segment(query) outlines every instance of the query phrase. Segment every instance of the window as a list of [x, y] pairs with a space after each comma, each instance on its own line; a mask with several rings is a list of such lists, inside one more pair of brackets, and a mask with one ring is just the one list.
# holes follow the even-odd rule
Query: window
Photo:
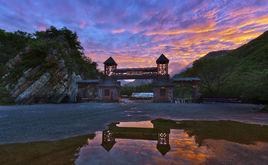
[[168, 73], [168, 65], [166, 64], [158, 64], [158, 74], [163, 75], [169, 74]]
[[166, 89], [162, 88], [164, 89], [160, 89], [160, 96], [165, 96], [166, 94]]
[[109, 89], [105, 89], [104, 92], [104, 96], [109, 96], [110, 94], [110, 90]]

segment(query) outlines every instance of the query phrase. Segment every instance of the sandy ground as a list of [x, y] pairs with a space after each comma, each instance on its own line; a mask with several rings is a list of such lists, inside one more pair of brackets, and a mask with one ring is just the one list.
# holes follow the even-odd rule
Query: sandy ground
[[126, 104], [122, 103], [84, 103], [80, 104], [57, 104], [35, 105], [13, 106], [0, 106], [0, 144], [35, 141], [61, 139], [73, 136], [93, 133], [105, 128], [108, 123], [119, 121], [138, 121], [149, 120], [158, 118], [162, 118], [178, 120], [190, 119], [203, 120], [233, 120], [250, 123], [264, 124], [268, 126], [268, 113], [261, 113], [257, 112], [260, 107], [259, 105], [241, 104], [224, 104], [220, 103], [214, 104], [180, 104], [158, 103], [130, 103]]

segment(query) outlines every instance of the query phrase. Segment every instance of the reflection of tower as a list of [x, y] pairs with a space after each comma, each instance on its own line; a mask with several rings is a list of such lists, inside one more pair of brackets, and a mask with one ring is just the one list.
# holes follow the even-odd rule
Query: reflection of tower
[[105, 151], [110, 151], [116, 142], [115, 139], [113, 132], [110, 130], [106, 130], [102, 132], [102, 143], [101, 145], [107, 150]]
[[156, 134], [158, 134], [157, 143], [157, 148], [159, 152], [163, 155], [164, 155], [168, 152], [170, 151], [169, 136], [169, 132], [170, 134], [169, 130], [158, 130], [160, 131]]
[[101, 145], [108, 151], [110, 151], [116, 142], [116, 138], [123, 139], [128, 139], [157, 140], [157, 145], [156, 147], [159, 152], [163, 155], [170, 151], [169, 136], [170, 132], [170, 128], [156, 123], [152, 122], [153, 124], [153, 128], [132, 127], [117, 127], [119, 126], [115, 125], [119, 123], [114, 123], [110, 125], [109, 125], [108, 129], [103, 131], [102, 134], [102, 143]]

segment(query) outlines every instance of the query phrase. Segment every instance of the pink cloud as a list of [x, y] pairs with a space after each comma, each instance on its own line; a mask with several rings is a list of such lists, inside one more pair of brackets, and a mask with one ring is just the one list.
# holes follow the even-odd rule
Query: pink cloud
[[87, 22], [83, 20], [82, 19], [79, 23], [79, 27], [82, 29], [83, 29], [87, 27]]
[[122, 33], [126, 31], [125, 29], [121, 28], [117, 29], [112, 30], [112, 32], [113, 34]]
[[49, 27], [47, 25], [43, 23], [39, 23], [37, 26], [37, 30], [40, 31], [44, 31]]

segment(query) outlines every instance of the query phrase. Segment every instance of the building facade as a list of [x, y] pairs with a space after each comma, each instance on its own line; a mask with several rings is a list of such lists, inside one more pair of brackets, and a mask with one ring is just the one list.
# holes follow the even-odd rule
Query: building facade
[[77, 100], [80, 101], [88, 101], [93, 100], [107, 102], [116, 102], [120, 100], [120, 82], [117, 80], [134, 79], [153, 79], [153, 94], [154, 92], [153, 101], [156, 102], [173, 102], [174, 98], [173, 91], [174, 93], [174, 83], [172, 79], [171, 80], [168, 71], [169, 59], [162, 53], [156, 61], [156, 67], [134, 68], [122, 68], [118, 69], [117, 66], [118, 66], [114, 59], [110, 56], [104, 63], [104, 78], [97, 80], [82, 80], [77, 82], [78, 87]]

